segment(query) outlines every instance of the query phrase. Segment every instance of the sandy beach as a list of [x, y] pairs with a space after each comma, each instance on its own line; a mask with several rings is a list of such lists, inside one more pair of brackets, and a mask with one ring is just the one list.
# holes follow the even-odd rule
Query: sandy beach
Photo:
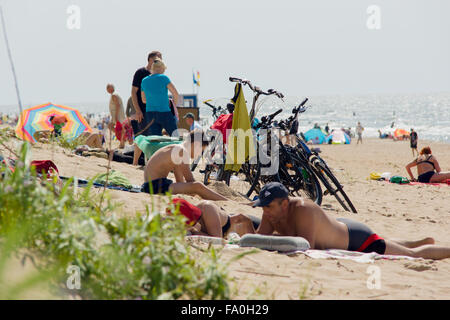
[[[379, 266], [381, 274], [381, 289], [369, 289], [367, 284], [369, 264], [345, 260], [312, 259], [302, 254], [290, 256], [268, 251], [260, 250], [229, 265], [229, 277], [235, 280], [231, 283], [232, 299], [424, 299], [450, 299], [450, 258], [442, 261], [420, 260], [377, 260], [373, 265]], [[368, 179], [371, 172], [390, 172], [395, 175], [408, 176], [403, 166], [413, 159], [408, 142], [374, 139], [365, 139], [363, 145], [320, 145], [321, 153], [340, 181], [357, 209], [358, 215], [345, 212], [333, 196], [324, 196], [322, 208], [333, 217], [346, 217], [365, 223], [381, 236], [390, 239], [418, 240], [430, 236], [435, 238], [437, 244], [450, 246], [450, 235], [449, 231], [450, 215], [449, 202], [450, 186], [421, 186], [399, 185]], [[38, 143], [33, 146], [32, 160], [50, 159], [56, 163], [62, 176], [73, 176], [86, 179], [106, 171], [108, 161], [102, 158], [77, 156], [59, 147]], [[231, 188], [217, 182], [212, 184], [213, 188], [233, 201], [217, 203], [229, 213], [246, 213], [261, 217], [262, 210], [241, 204], [247, 200], [238, 193], [245, 188], [245, 181], [231, 181]], [[121, 205], [116, 213], [133, 218], [137, 211], [143, 212], [152, 201], [148, 194], [108, 190], [108, 194], [114, 202]], [[450, 144], [419, 141], [419, 148], [429, 145], [440, 163], [443, 171], [450, 171]], [[126, 175], [132, 184], [139, 185], [143, 183], [143, 168], [113, 161], [110, 166]], [[221, 250], [221, 258], [224, 263], [237, 254], [250, 249], [237, 248]], [[201, 198], [181, 195], [195, 204], [199, 202]], [[160, 196], [153, 196], [154, 205], [160, 203]], [[202, 181], [202, 175], [196, 170], [195, 178]], [[98, 193], [102, 189], [93, 189]]]

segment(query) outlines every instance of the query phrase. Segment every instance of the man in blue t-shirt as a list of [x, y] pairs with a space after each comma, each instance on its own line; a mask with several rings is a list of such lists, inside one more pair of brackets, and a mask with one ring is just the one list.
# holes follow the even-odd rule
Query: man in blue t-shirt
[[[147, 135], [162, 135], [162, 128], [170, 135], [177, 135], [177, 120], [178, 116], [177, 107], [179, 99], [178, 93], [175, 87], [167, 76], [163, 74], [166, 68], [162, 60], [156, 59], [152, 65], [151, 70], [152, 74], [142, 80], [141, 89], [142, 100], [146, 105], [145, 122], [149, 123], [153, 122], [149, 128], [144, 134]], [[172, 114], [169, 101], [168, 91], [170, 91], [174, 99], [174, 114]]]

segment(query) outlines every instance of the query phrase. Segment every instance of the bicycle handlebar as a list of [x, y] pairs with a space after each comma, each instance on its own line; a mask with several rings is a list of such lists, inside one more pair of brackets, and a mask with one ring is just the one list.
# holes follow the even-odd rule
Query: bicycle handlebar
[[280, 109], [275, 112], [267, 116], [265, 116], [261, 118], [261, 122], [256, 126], [256, 128], [260, 128], [264, 126], [269, 126], [272, 122], [273, 119], [284, 110], [282, 109]]
[[306, 103], [309, 99], [307, 98], [305, 98], [304, 101], [302, 101], [298, 107], [299, 108], [305, 105]]
[[248, 80], [235, 77], [229, 77], [229, 81], [232, 82], [236, 82], [240, 83], [244, 85], [248, 85], [251, 90], [259, 94], [267, 95], [276, 95], [278, 98], [283, 99], [284, 97], [285, 96], [281, 93], [273, 89], [270, 89], [266, 92], [262, 91], [260, 88], [256, 87], [255, 88], [249, 80]]
[[216, 109], [218, 108], [208, 102], [206, 101], [203, 102], [203, 103], [208, 106], [214, 110], [218, 110]]

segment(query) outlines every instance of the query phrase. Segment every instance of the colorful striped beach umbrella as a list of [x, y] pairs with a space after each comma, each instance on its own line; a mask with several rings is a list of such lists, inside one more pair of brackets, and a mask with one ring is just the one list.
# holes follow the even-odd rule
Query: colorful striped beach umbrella
[[31, 142], [36, 142], [33, 136], [36, 131], [47, 130], [53, 130], [53, 126], [49, 121], [50, 116], [62, 115], [66, 117], [67, 122], [62, 129], [62, 134], [66, 136], [69, 140], [75, 138], [85, 131], [92, 132], [91, 128], [87, 122], [83, 117], [78, 110], [70, 107], [48, 103], [36, 106], [24, 110], [19, 119], [16, 129], [16, 135], [23, 140]]
[[410, 134], [409, 132], [403, 129], [396, 129], [394, 132], [394, 136], [397, 138], [405, 136], [409, 136]]

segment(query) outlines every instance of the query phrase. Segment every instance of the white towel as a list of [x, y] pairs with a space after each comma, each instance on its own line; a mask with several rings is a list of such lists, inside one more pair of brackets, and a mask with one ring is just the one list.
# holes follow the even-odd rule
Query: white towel
[[406, 256], [390, 255], [381, 255], [375, 252], [369, 253], [341, 250], [334, 249], [324, 250], [317, 250], [312, 249], [304, 251], [299, 251], [287, 253], [285, 254], [301, 253], [315, 259], [339, 259], [352, 260], [361, 263], [372, 263], [376, 260], [386, 259], [387, 260], [399, 260], [403, 259], [410, 260], [424, 260], [421, 258], [415, 258]]

